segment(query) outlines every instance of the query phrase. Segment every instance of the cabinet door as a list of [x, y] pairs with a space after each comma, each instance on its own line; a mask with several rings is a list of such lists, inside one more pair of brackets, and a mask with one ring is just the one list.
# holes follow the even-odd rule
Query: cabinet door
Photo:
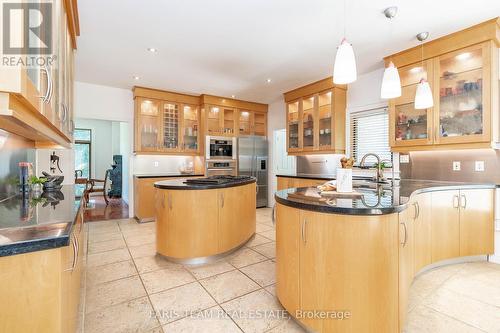
[[160, 147], [160, 125], [161, 121], [160, 104], [158, 101], [147, 99], [137, 98], [136, 103], [137, 124], [136, 131], [137, 146], [136, 151], [157, 151]]
[[333, 104], [333, 95], [331, 90], [324, 92], [320, 93], [318, 99], [318, 108], [319, 130], [319, 150], [331, 150], [334, 144], [333, 137], [334, 139], [334, 119], [333, 115], [334, 111]]
[[436, 106], [436, 143], [443, 143], [490, 142], [491, 118], [490, 114], [491, 110], [490, 82], [491, 78], [490, 44], [487, 42], [441, 56], [435, 59], [435, 80], [437, 84], [434, 89], [435, 99], [439, 96], [439, 101]]
[[266, 136], [267, 134], [267, 115], [266, 113], [258, 112], [254, 112], [253, 115], [253, 134], [255, 135], [262, 136]]
[[431, 197], [431, 193], [424, 193], [416, 196], [411, 206], [410, 211], [412, 215], [412, 222], [414, 229], [414, 235], [415, 251], [414, 260], [415, 274], [424, 267], [432, 263], [432, 257], [431, 250], [432, 246], [431, 239], [431, 221], [432, 217], [431, 206], [432, 201]]
[[395, 147], [402, 146], [419, 146], [432, 144], [432, 137], [433, 123], [432, 108], [426, 109], [415, 109], [414, 104], [415, 94], [417, 85], [421, 79], [427, 79], [431, 77], [432, 62], [424, 62], [424, 65], [420, 64], [408, 66], [399, 69], [402, 87], [402, 95], [398, 98], [389, 100], [390, 111], [390, 138], [391, 146]]
[[200, 115], [199, 111], [198, 106], [192, 105], [183, 105], [182, 108], [182, 150], [186, 152], [192, 152], [194, 153], [199, 151], [199, 130], [200, 126], [199, 119]]
[[222, 133], [223, 135], [232, 136], [235, 134], [236, 122], [237, 118], [236, 111], [234, 108], [222, 107]]
[[311, 96], [302, 99], [302, 112], [301, 116], [302, 128], [302, 148], [304, 151], [311, 150], [318, 146], [316, 142], [318, 134], [317, 127], [318, 129], [317, 123], [316, 100], [315, 96]]
[[460, 256], [466, 256], [492, 254], [494, 253], [494, 190], [482, 189], [472, 189], [470, 190], [460, 190], [460, 197]]
[[180, 105], [176, 103], [168, 102], [164, 102], [162, 109], [162, 125], [160, 129], [162, 134], [161, 149], [167, 151], [180, 151], [179, 140], [180, 114]]
[[459, 217], [459, 190], [455, 191], [439, 191], [431, 193], [432, 201], [432, 216], [439, 217], [432, 221], [431, 235], [432, 239], [432, 262], [434, 263], [443, 260], [458, 257], [460, 251], [459, 238], [460, 234]]
[[238, 123], [239, 135], [252, 135], [253, 133], [253, 126], [254, 116], [253, 112], [246, 110], [239, 110]]
[[219, 135], [222, 133], [221, 118], [221, 109], [217, 106], [210, 106], [209, 105], [206, 117], [207, 135]]
[[400, 228], [399, 241], [399, 323], [400, 331], [402, 331], [406, 321], [406, 316], [408, 304], [410, 287], [412, 283], [415, 271], [414, 270], [414, 256], [415, 252], [414, 235], [414, 222], [411, 216], [410, 210], [408, 209], [399, 214], [399, 224]]
[[299, 260], [300, 256], [299, 252], [300, 240], [300, 216], [299, 210], [276, 203], [276, 289], [277, 295], [282, 305], [294, 316], [300, 305], [299, 284]]
[[299, 125], [300, 105], [300, 101], [295, 101], [287, 104], [287, 151], [290, 152], [299, 151], [301, 147], [300, 145], [299, 132]]
[[277, 189], [278, 191], [289, 188], [289, 178], [283, 177], [277, 177]]

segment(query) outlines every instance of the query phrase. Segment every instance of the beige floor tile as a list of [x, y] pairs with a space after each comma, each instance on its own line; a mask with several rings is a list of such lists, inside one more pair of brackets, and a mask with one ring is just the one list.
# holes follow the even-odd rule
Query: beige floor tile
[[241, 331], [225, 312], [218, 306], [201, 311], [188, 317], [179, 320], [171, 323], [164, 326], [164, 331], [170, 333], [208, 333], [212, 332], [231, 333], [239, 333]]
[[93, 234], [92, 237], [89, 237], [89, 243], [93, 243], [106, 241], [123, 239], [122, 233], [120, 232], [108, 232], [106, 233], [101, 233]]
[[88, 268], [86, 277], [88, 286], [93, 285], [100, 283], [108, 282], [135, 275], [137, 275], [137, 271], [131, 259], [126, 261], [123, 261], [105, 265]]
[[124, 219], [116, 220], [116, 221], [120, 227], [120, 228], [132, 225], [137, 225], [139, 224], [136, 219], [132, 218], [128, 218], [130, 219]]
[[89, 230], [104, 229], [111, 227], [114, 227], [118, 225], [117, 220], [110, 220], [106, 221], [102, 221], [88, 222], [87, 223]]
[[154, 223], [150, 223], [146, 224], [138, 224], [134, 225], [120, 226], [121, 232], [125, 235], [133, 234], [137, 234], [151, 232], [156, 232], [156, 224]]
[[150, 256], [145, 257], [135, 258], [134, 259], [137, 269], [140, 274], [151, 272], [169, 267], [173, 267], [182, 268], [182, 265], [170, 262], [158, 255]]
[[104, 252], [92, 254], [88, 254], [87, 259], [87, 267], [92, 267], [104, 265], [127, 260], [131, 259], [129, 252], [126, 248], [125, 248]]
[[[498, 274], [494, 274], [489, 282], [489, 279], [484, 277], [487, 273], [477, 275], [473, 277], [463, 277], [459, 274], [451, 278], [444, 283], [442, 287], [462, 295], [495, 306], [500, 307], [500, 270]], [[497, 279], [492, 279], [494, 275]]]
[[[289, 318], [288, 314], [283, 309], [274, 297], [262, 289], [227, 302], [221, 305], [224, 309], [245, 333], [257, 333], [264, 332], [278, 326]], [[255, 319], [255, 315], [259, 313], [265, 312], [269, 314], [272, 310], [273, 315], [268, 315], [263, 318]]]
[[[146, 333], [165, 333], [165, 332], [161, 326], [159, 327], [158, 327], [152, 330], [145, 332]], [[169, 331], [168, 333], [170, 333]]]
[[276, 242], [270, 242], [272, 243], [268, 243], [256, 246], [252, 248], [254, 250], [267, 257], [272, 259], [276, 257]]
[[275, 275], [275, 263], [270, 260], [241, 268], [240, 270], [261, 286], [264, 287], [272, 285], [276, 282]]
[[156, 255], [156, 244], [154, 243], [150, 243], [148, 244], [141, 245], [135, 246], [128, 246], [130, 253], [131, 254], [133, 258], [137, 258]]
[[151, 232], [146, 232], [146, 233], [130, 236], [124, 235], [125, 240], [127, 244], [127, 246], [131, 247], [133, 246], [137, 246], [154, 243], [156, 242], [156, 234]]
[[265, 288], [265, 290], [272, 294], [274, 296], [276, 296], [276, 285], [274, 284], [272, 285], [271, 285]]
[[185, 267], [198, 279], [202, 279], [222, 273], [230, 271], [235, 269], [234, 267], [225, 261], [221, 260], [213, 263], [201, 265], [186, 265]]
[[146, 292], [140, 279], [137, 275], [131, 277], [91, 286], [87, 290], [85, 303], [86, 313], [92, 312], [98, 310], [102, 310], [110, 306], [134, 299], [146, 296]]
[[156, 294], [150, 295], [150, 298], [159, 320], [163, 324], [165, 324], [185, 317], [195, 311], [200, 311], [212, 307], [217, 304], [212, 298], [198, 282], [194, 282], [186, 285], [164, 291]]
[[245, 244], [246, 247], [251, 247], [271, 242], [272, 240], [269, 239], [262, 236], [258, 234], [255, 234], [254, 237]]
[[299, 324], [296, 323], [294, 319], [290, 318], [288, 320], [284, 320], [276, 327], [275, 327], [265, 333], [306, 333], [306, 330], [302, 328]]
[[258, 285], [242, 273], [236, 270], [213, 276], [209, 278], [199, 281], [218, 303], [222, 303], [256, 290], [261, 287]]
[[146, 332], [160, 325], [154, 314], [153, 309], [147, 297], [142, 298], [119, 304], [109, 307], [101, 311], [95, 311], [85, 316], [85, 333], [119, 333]]
[[488, 304], [471, 299], [444, 288], [441, 288], [424, 300], [424, 305], [449, 316], [473, 326], [489, 332], [496, 332], [500, 327], [500, 311], [498, 307], [495, 307]]
[[405, 329], [405, 333], [425, 333], [423, 332], [432, 333], [479, 333], [483, 331], [466, 324], [458, 320], [449, 317], [425, 306], [418, 306], [408, 314], [408, 322]]
[[227, 257], [225, 260], [235, 267], [240, 268], [246, 266], [266, 260], [266, 257], [260, 254], [249, 248], [243, 247], [233, 254]]
[[261, 233], [269, 230], [272, 230], [272, 227], [268, 225], [260, 223], [256, 223], [256, 231], [257, 233]]
[[259, 233], [258, 234], [264, 237], [273, 241], [276, 241], [276, 231], [273, 229], [267, 231]]
[[89, 254], [93, 254], [101, 252], [111, 251], [112, 250], [121, 249], [126, 247], [125, 241], [124, 240], [120, 238], [121, 239], [117, 239], [105, 241], [94, 243], [90, 243], [88, 247], [88, 252]]
[[195, 281], [195, 280], [191, 274], [181, 266], [174, 266], [155, 271], [149, 273], [145, 273], [140, 275], [145, 287], [148, 294], [152, 294]]

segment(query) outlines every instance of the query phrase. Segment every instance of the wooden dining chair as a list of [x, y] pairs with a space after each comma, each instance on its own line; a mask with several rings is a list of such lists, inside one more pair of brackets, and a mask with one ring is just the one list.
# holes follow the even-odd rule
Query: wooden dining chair
[[[106, 207], [109, 203], [109, 200], [107, 196], [106, 189], [107, 191], [107, 183], [109, 178], [109, 174], [111, 170], [112, 169], [108, 169], [107, 171], [106, 169], [104, 180], [98, 179], [88, 179], [86, 183], [86, 188], [84, 194], [86, 201], [89, 202], [89, 199], [90, 193], [98, 193], [102, 192], [103, 194], [104, 199], [106, 203]], [[103, 184], [101, 185], [95, 185], [97, 184]]]

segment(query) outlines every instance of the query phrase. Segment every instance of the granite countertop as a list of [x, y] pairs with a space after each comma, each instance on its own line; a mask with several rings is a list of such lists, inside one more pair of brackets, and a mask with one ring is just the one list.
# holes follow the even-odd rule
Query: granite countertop
[[245, 185], [250, 184], [256, 182], [256, 177], [249, 177], [244, 179], [236, 179], [229, 181], [225, 183], [217, 184], [193, 184], [185, 183], [186, 179], [180, 179], [161, 181], [154, 183], [154, 187], [161, 189], [187, 190], [198, 190], [211, 189], [226, 188]]
[[412, 180], [401, 180], [396, 182], [395, 186], [370, 184], [362, 181], [353, 181], [353, 186], [355, 191], [360, 193], [360, 196], [354, 197], [346, 195], [342, 197], [321, 196], [316, 188], [312, 187], [306, 188], [294, 188], [282, 190], [275, 193], [275, 198], [278, 203], [296, 208], [327, 213], [331, 213], [351, 215], [379, 215], [395, 213], [402, 211], [407, 208], [409, 202], [412, 196], [420, 193], [436, 191], [462, 189], [494, 189], [498, 186], [496, 184], [480, 183], [440, 182], [436, 181]]
[[134, 177], [139, 178], [159, 178], [178, 177], [202, 177], [205, 175], [203, 174], [191, 174], [171, 173], [159, 173], [157, 174], [134, 174]]
[[75, 199], [75, 187], [72, 185], [65, 185], [60, 191], [54, 192], [44, 192], [39, 198], [35, 198], [32, 194], [18, 194], [0, 202], [0, 257], [66, 246], [69, 244], [69, 239], [80, 203], [80, 200]]

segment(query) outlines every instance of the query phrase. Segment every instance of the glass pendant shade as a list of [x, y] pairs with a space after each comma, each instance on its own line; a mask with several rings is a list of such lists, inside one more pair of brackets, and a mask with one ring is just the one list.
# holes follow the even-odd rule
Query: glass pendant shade
[[351, 83], [355, 81], [357, 77], [356, 63], [353, 49], [351, 44], [349, 44], [345, 38], [344, 38], [338, 48], [337, 51], [334, 64], [333, 78], [334, 84], [346, 84]]
[[382, 82], [381, 91], [381, 99], [389, 99], [393, 98], [400, 97], [402, 93], [401, 88], [401, 83], [399, 73], [397, 69], [391, 61], [386, 69], [385, 69]]
[[415, 99], [414, 104], [414, 108], [417, 109], [425, 109], [433, 107], [433, 98], [430, 86], [429, 84], [425, 79], [421, 79], [418, 85], [417, 84]]

